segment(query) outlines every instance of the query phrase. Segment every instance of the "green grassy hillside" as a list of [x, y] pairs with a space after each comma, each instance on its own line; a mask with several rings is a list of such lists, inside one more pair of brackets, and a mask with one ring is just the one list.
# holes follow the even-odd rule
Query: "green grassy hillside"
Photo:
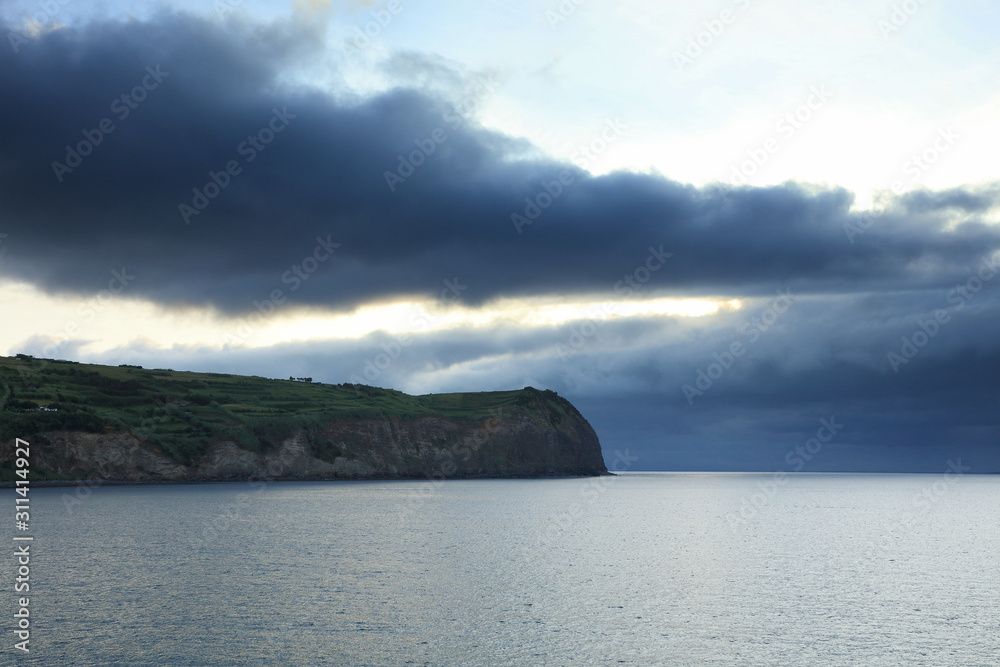
[[[211, 443], [227, 439], [250, 451], [266, 451], [298, 428], [316, 432], [322, 423], [374, 419], [410, 420], [434, 415], [458, 422], [472, 422], [521, 411], [530, 416], [544, 402], [546, 421], [556, 427], [564, 415], [582, 418], [568, 402], [556, 399], [554, 392], [528, 389], [513, 391], [411, 396], [398, 391], [351, 384], [334, 385], [211, 373], [199, 373], [128, 366], [113, 367], [19, 356], [0, 358], [0, 440], [6, 443], [15, 438], [51, 431], [132, 432], [155, 451], [186, 465], [204, 453]], [[317, 437], [309, 444], [315, 457], [330, 461], [343, 453], [332, 443]], [[41, 405], [56, 408], [56, 412], [39, 412]]]

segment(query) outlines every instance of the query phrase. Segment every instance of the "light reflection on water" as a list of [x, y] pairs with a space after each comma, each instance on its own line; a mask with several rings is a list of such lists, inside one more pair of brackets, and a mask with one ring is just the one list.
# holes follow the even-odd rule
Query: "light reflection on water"
[[[27, 664], [241, 665], [252, 664], [420, 665], [653, 664], [997, 665], [1000, 648], [1000, 476], [965, 475], [943, 487], [940, 475], [796, 475], [767, 494], [769, 474], [635, 473], [612, 479], [520, 480], [299, 483], [102, 487], [66, 511], [73, 488], [33, 488], [32, 649]], [[9, 591], [0, 602], [5, 618], [12, 618], [14, 597]]]

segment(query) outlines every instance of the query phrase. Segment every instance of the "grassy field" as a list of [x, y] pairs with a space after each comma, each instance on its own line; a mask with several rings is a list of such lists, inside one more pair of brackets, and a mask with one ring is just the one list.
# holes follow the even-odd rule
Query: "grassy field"
[[[299, 428], [312, 430], [324, 422], [372, 419], [413, 419], [425, 416], [439, 416], [458, 421], [480, 421], [501, 411], [528, 410], [533, 403], [551, 393], [529, 388], [513, 391], [411, 396], [398, 391], [351, 384], [334, 385], [249, 376], [188, 372], [127, 366], [113, 367], [19, 356], [0, 358], [0, 441], [7, 443], [14, 438], [55, 430], [80, 430], [92, 432], [131, 431], [155, 450], [186, 464], [201, 455], [212, 441], [231, 440], [251, 451], [265, 451]], [[315, 455], [328, 461], [341, 454], [332, 444], [318, 439], [311, 446]], [[57, 408], [55, 412], [38, 411], [41, 406]]]

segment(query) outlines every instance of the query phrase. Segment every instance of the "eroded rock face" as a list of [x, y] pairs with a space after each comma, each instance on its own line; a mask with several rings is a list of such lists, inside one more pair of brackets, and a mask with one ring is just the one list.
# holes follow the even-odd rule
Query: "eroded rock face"
[[593, 475], [606, 472], [597, 436], [585, 421], [543, 427], [522, 414], [507, 420], [489, 419], [473, 424], [462, 424], [435, 417], [406, 421], [368, 421], [329, 424], [321, 434], [356, 460], [366, 462], [378, 476], [422, 477], [429, 475], [450, 477], [491, 476]]
[[[33, 469], [66, 479], [96, 479], [119, 482], [272, 479], [410, 478], [594, 475], [607, 473], [597, 436], [587, 421], [561, 397], [558, 404], [540, 401], [527, 412], [518, 410], [507, 416], [471, 422], [455, 421], [439, 417], [331, 422], [312, 432], [294, 431], [276, 447], [264, 452], [249, 451], [227, 441], [213, 442], [203, 456], [187, 465], [179, 464], [129, 433], [98, 434], [72, 431], [43, 432], [32, 445]], [[310, 445], [318, 439], [334, 447], [338, 455], [319, 459]]]
[[74, 479], [99, 479], [121, 481], [139, 481], [148, 479], [171, 480], [184, 478], [189, 471], [186, 467], [146, 448], [142, 442], [129, 433], [116, 433], [100, 434], [71, 431], [43, 433], [41, 438], [31, 442], [32, 469]]

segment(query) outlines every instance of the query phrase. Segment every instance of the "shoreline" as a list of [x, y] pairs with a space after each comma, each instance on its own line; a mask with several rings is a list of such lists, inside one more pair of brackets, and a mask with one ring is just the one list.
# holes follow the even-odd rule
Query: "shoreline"
[[[611, 472], [601, 472], [592, 474], [520, 474], [498, 475], [469, 475], [442, 477], [422, 476], [307, 477], [269, 478], [217, 478], [183, 479], [125, 480], [95, 478], [71, 480], [30, 480], [30, 487], [73, 487], [81, 485], [94, 486], [137, 486], [203, 484], [220, 484], [294, 482], [341, 482], [428, 481], [435, 482], [473, 480], [587, 479], [599, 477], [618, 476]], [[0, 481], [0, 489], [16, 488], [16, 481]]]

